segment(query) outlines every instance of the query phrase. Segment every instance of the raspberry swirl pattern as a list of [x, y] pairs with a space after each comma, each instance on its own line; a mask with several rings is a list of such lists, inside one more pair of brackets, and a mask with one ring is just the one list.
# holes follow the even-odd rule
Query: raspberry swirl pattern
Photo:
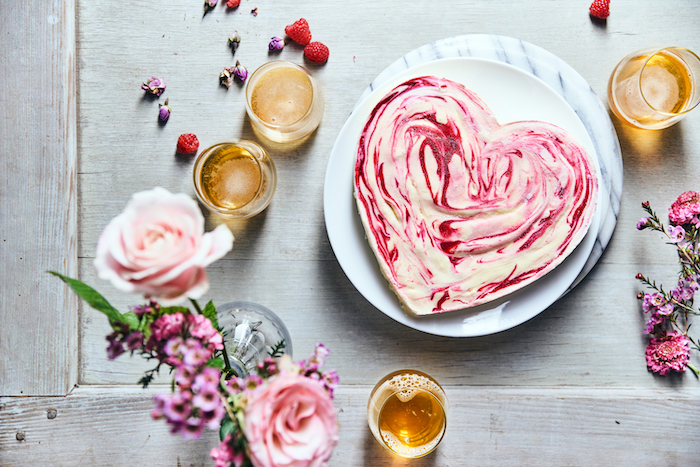
[[484, 102], [462, 85], [443, 78], [425, 76], [412, 79], [398, 86], [380, 101], [370, 114], [359, 141], [354, 182], [357, 205], [369, 242], [384, 275], [389, 281], [405, 309], [419, 315], [457, 310], [485, 303], [515, 291], [549, 272], [568, 256], [583, 238], [594, 214], [597, 195], [597, 180], [593, 163], [584, 149], [559, 127], [544, 122], [528, 121], [500, 125]]

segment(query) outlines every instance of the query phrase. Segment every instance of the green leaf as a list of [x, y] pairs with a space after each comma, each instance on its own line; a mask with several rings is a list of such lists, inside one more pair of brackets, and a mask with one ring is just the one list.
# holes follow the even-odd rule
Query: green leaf
[[218, 329], [218, 324], [217, 311], [215, 305], [213, 304], [213, 300], [210, 300], [203, 309], [202, 314], [210, 320], [214, 329]]
[[224, 360], [221, 358], [213, 358], [208, 360], [206, 365], [207, 367], [211, 367], [219, 369], [223, 369], [225, 365], [224, 364]]
[[137, 315], [132, 312], [127, 312], [123, 314], [122, 313], [121, 318], [123, 322], [129, 325], [130, 329], [135, 330], [139, 329], [140, 325], [139, 319]]
[[58, 277], [71, 287], [77, 295], [93, 308], [105, 314], [108, 318], [111, 324], [122, 322], [126, 322], [118, 310], [111, 305], [104, 297], [95, 290], [86, 284], [78, 280], [67, 277], [53, 271], [46, 271], [49, 273]]
[[236, 426], [234, 422], [230, 418], [227, 414], [221, 423], [219, 433], [221, 442], [227, 435], [232, 434], [236, 432]]

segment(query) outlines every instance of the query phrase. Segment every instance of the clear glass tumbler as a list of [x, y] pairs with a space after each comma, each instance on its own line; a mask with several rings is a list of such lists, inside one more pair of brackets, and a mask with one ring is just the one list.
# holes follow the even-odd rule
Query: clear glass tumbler
[[264, 64], [255, 70], [246, 80], [246, 111], [255, 130], [270, 140], [282, 143], [296, 141], [312, 133], [319, 126], [324, 109], [324, 100], [318, 85], [308, 70], [301, 66], [284, 60], [275, 60]]
[[447, 421], [448, 402], [444, 391], [437, 381], [425, 373], [415, 370], [399, 370], [387, 375], [376, 384], [370, 396], [368, 404], [368, 425], [376, 440], [385, 448], [404, 458], [416, 458], [429, 454], [438, 446], [445, 433]]
[[249, 218], [259, 213], [269, 205], [276, 188], [277, 175], [274, 163], [263, 147], [251, 141], [241, 140], [236, 142], [220, 143], [205, 150], [199, 155], [194, 164], [193, 175], [195, 192], [199, 200], [211, 211], [226, 218], [238, 219]]
[[690, 50], [678, 47], [648, 48], [631, 53], [618, 64], [611, 75], [608, 86], [608, 98], [610, 107], [614, 114], [623, 121], [635, 127], [646, 129], [661, 129], [669, 127], [679, 121], [700, 103], [700, 58]]

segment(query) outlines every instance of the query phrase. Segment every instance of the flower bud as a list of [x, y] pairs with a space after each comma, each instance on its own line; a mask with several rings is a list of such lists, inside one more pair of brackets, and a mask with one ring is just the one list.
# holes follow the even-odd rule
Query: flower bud
[[282, 49], [284, 47], [285, 43], [283, 39], [277, 36], [273, 36], [269, 44], [269, 49], [270, 51], [274, 51]]
[[232, 48], [233, 52], [235, 52], [240, 44], [241, 40], [241, 38], [237, 30], [234, 30], [233, 34], [230, 35], [228, 39], [228, 43], [231, 48]]
[[172, 109], [168, 104], [168, 100], [167, 98], [164, 104], [159, 104], [159, 119], [164, 123], [168, 121]]
[[233, 71], [233, 76], [243, 82], [247, 79], [248, 73], [247, 69], [237, 60], [236, 65]]

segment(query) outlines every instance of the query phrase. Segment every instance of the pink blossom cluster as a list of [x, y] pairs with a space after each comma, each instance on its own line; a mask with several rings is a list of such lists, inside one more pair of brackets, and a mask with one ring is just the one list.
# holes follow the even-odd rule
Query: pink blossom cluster
[[669, 209], [669, 219], [671, 223], [677, 226], [691, 224], [697, 227], [700, 227], [700, 193], [692, 191], [686, 191], [679, 196]]
[[647, 365], [649, 369], [664, 376], [670, 373], [671, 369], [677, 372], [684, 372], [688, 364], [690, 349], [688, 343], [688, 338], [682, 333], [675, 332], [662, 337], [652, 339], [646, 350], [646, 355]]
[[215, 351], [223, 349], [222, 336], [212, 325], [210, 320], [203, 315], [184, 314], [179, 312], [161, 316], [150, 325], [151, 333], [145, 347], [147, 351], [154, 352], [160, 361], [172, 366], [175, 370], [176, 391], [169, 395], [165, 394], [156, 396], [152, 417], [156, 419], [165, 418], [170, 425], [173, 433], [180, 433], [185, 439], [198, 439], [204, 428], [217, 429], [225, 414], [219, 389], [221, 374], [219, 370], [205, 366], [214, 355]]
[[196, 369], [186, 365], [181, 365], [176, 371], [175, 377], [177, 388], [173, 394], [161, 394], [154, 397], [155, 406], [152, 412], [152, 418], [157, 419], [165, 418], [171, 428], [172, 433], [179, 433], [184, 439], [198, 439], [206, 426], [212, 429], [218, 429], [225, 412], [219, 390], [221, 374], [219, 370], [209, 367], [201, 368], [198, 374]]
[[145, 346], [147, 351], [155, 352], [160, 360], [172, 366], [178, 368], [184, 365], [191, 368], [203, 365], [212, 357], [215, 351], [223, 349], [223, 340], [221, 335], [212, 325], [210, 320], [203, 315], [184, 314], [180, 312], [176, 313], [163, 315], [151, 324], [151, 334]]

